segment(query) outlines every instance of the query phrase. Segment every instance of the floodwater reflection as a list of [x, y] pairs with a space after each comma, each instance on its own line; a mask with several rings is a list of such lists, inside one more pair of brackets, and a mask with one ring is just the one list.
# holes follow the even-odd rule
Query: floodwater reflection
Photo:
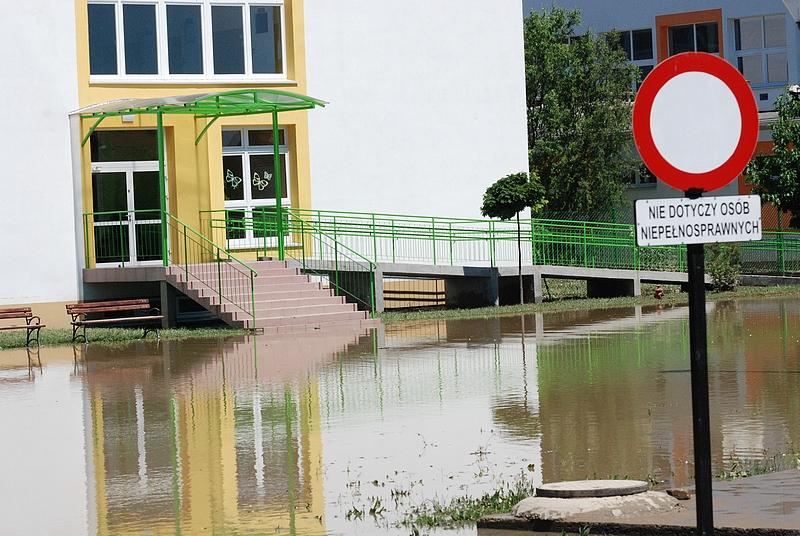
[[[688, 325], [686, 308], [626, 308], [462, 321], [438, 321], [396, 325], [372, 332], [316, 332], [283, 340], [263, 337], [156, 343], [150, 340], [110, 349], [95, 345], [73, 349], [42, 349], [40, 357], [22, 351], [0, 352], [0, 422], [5, 438], [0, 444], [0, 516], [8, 533], [87, 534], [290, 534], [295, 535], [408, 534], [409, 530], [395, 526], [407, 509], [426, 500], [480, 495], [524, 474], [535, 482], [592, 477], [650, 478], [680, 485], [691, 482], [691, 404], [688, 368]], [[800, 443], [800, 381], [799, 300], [740, 300], [708, 305], [713, 462], [717, 470], [731, 457], [759, 458]], [[475, 534], [468, 527], [453, 534]]]

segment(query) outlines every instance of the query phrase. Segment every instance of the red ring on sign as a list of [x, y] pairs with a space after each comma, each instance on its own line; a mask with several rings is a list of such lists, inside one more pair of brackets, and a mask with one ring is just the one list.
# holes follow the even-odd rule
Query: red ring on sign
[[[637, 94], [633, 110], [633, 128], [635, 142], [644, 163], [657, 178], [679, 190], [699, 189], [705, 192], [723, 187], [739, 176], [749, 162], [755, 150], [759, 130], [757, 106], [750, 86], [738, 70], [717, 55], [705, 53], [690, 52], [674, 56], [662, 62], [647, 76]], [[703, 72], [720, 79], [732, 92], [738, 104], [741, 115], [741, 134], [736, 148], [728, 160], [715, 169], [704, 173], [692, 173], [681, 170], [669, 163], [656, 148], [650, 127], [650, 122], [653, 104], [658, 93], [668, 81], [686, 72]]]

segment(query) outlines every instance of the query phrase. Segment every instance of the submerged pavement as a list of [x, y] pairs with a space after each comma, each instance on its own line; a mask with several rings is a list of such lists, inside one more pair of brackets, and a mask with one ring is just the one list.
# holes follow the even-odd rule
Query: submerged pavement
[[[714, 520], [717, 534], [758, 535], [800, 535], [800, 470], [791, 470], [734, 480], [714, 482]], [[627, 515], [623, 517], [615, 517], [580, 514], [565, 518], [562, 522], [544, 521], [533, 521], [508, 515], [487, 517], [478, 522], [479, 536], [493, 536], [503, 534], [518, 534], [522, 531], [529, 533], [558, 533], [562, 530], [574, 533], [582, 527], [587, 527], [593, 535], [603, 534], [610, 535], [666, 534], [673, 535], [693, 534], [696, 518], [695, 502], [693, 495], [690, 500], [680, 501], [678, 507], [669, 512], [660, 514]]]

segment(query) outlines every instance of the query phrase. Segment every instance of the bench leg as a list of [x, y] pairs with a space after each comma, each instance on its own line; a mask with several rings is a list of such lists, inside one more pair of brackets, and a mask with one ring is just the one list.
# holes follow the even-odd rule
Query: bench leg
[[159, 328], [155, 327], [147, 327], [143, 328], [143, 334], [142, 339], [146, 339], [149, 332], [150, 333], [155, 333], [157, 342], [158, 341], [160, 341], [160, 332]]
[[[26, 347], [29, 347], [31, 343], [35, 341], [38, 347], [40, 344], [39, 339], [41, 327], [39, 326], [32, 326], [27, 328], [26, 343]], [[32, 337], [34, 330], [36, 333], [35, 337]]]
[[[84, 343], [88, 345], [88, 339], [86, 335], [86, 325], [82, 325], [84, 326], [73, 324], [72, 331], [72, 339], [73, 345], [80, 338], [82, 338]], [[82, 335], [78, 334], [78, 331], [82, 329]]]

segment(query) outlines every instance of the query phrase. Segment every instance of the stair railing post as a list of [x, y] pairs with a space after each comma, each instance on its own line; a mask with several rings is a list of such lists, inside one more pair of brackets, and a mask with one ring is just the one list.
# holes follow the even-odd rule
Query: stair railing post
[[378, 263], [377, 242], [377, 235], [375, 215], [374, 212], [371, 216], [372, 220], [372, 224], [371, 229], [372, 233], [373, 253], [373, 262]]
[[392, 263], [396, 263], [396, 250], [395, 227], [395, 223], [393, 218], [391, 221], [391, 231], [392, 253]]
[[436, 235], [435, 218], [431, 217], [431, 222], [432, 226], [431, 229], [432, 249], [433, 265], [437, 265], [436, 246]]
[[84, 231], [84, 242], [85, 264], [84, 268], [90, 268], [89, 238], [89, 217], [88, 213], [83, 215]]
[[254, 280], [255, 276], [253, 271], [251, 269], [250, 274], [250, 279], [251, 301], [251, 310], [252, 324], [249, 328], [255, 328], [256, 316], [256, 304], [255, 297]]
[[187, 283], [189, 278], [188, 273], [188, 253], [187, 236], [187, 232], [185, 224], [183, 227], [183, 232], [184, 254], [184, 267], [186, 275]]
[[453, 241], [453, 237], [452, 222], [449, 222], [449, 254], [450, 266], [453, 266], [453, 248], [454, 246]]
[[220, 303], [220, 306], [222, 306], [222, 282], [221, 265], [221, 261], [219, 248], [216, 248], [216, 253], [217, 275], [218, 291], [218, 295]]
[[[125, 263], [125, 250], [123, 236], [123, 214], [120, 212], [118, 215], [119, 219], [118, 232], [119, 236], [120, 248], [120, 255], [121, 265], [124, 269]], [[126, 226], [128, 226], [128, 220], [129, 216], [130, 215], [126, 214]]]
[[307, 267], [306, 260], [306, 253], [305, 230], [305, 224], [303, 219], [300, 220], [301, 228], [301, 236], [302, 258], [302, 264], [304, 271]]
[[495, 252], [494, 229], [494, 224], [491, 220], [489, 223], [489, 235], [490, 257], [490, 267], [495, 267]]

